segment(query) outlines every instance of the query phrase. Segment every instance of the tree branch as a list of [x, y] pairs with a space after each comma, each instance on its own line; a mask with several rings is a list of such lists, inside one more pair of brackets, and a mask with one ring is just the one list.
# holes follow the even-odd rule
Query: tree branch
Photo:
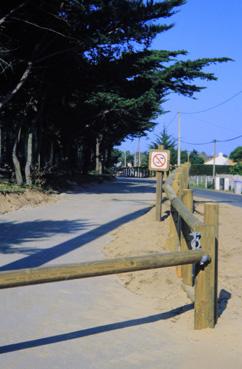
[[8, 18], [14, 13], [25, 5], [25, 2], [21, 4], [17, 7], [13, 9], [7, 14], [2, 18], [0, 20], [0, 26], [5, 22], [7, 18]]
[[32, 62], [28, 62], [28, 65], [22, 76], [14, 89], [8, 94], [7, 95], [0, 104], [0, 111], [3, 107], [3, 106], [7, 104], [16, 94], [21, 88], [27, 79], [31, 71], [32, 67]]
[[72, 40], [79, 41], [78, 39], [71, 37], [53, 29], [48, 27], [42, 26], [38, 24], [25, 19], [21, 19], [16, 17], [13, 17], [12, 19], [25, 23], [40, 29], [53, 33], [65, 38]]

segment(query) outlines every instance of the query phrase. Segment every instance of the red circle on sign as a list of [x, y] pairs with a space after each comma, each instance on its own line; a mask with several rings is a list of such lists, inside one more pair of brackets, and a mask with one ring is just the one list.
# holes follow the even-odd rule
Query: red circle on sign
[[153, 164], [155, 167], [159, 167], [161, 168], [165, 166], [166, 164], [166, 158], [163, 154], [159, 153], [158, 153], [154, 155], [153, 158]]

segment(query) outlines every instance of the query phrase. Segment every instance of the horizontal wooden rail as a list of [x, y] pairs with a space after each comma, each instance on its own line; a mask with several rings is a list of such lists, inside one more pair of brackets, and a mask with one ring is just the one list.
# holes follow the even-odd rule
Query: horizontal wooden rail
[[91, 277], [114, 274], [143, 270], [167, 267], [187, 264], [191, 264], [199, 262], [203, 256], [207, 255], [203, 250], [192, 250], [191, 251], [153, 254], [144, 256], [118, 258], [74, 264], [36, 268], [22, 269], [14, 271], [0, 272], [0, 289], [52, 282], [76, 279]]
[[169, 200], [170, 200], [172, 207], [178, 212], [180, 216], [193, 231], [196, 227], [203, 224], [202, 222], [189, 211], [183, 203], [177, 196], [170, 183], [174, 177], [170, 177], [163, 186], [163, 188], [167, 195]]

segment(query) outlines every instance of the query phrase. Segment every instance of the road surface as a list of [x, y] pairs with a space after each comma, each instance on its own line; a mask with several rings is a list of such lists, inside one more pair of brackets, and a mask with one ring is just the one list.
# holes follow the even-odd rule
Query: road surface
[[[171, 312], [154, 310], [149, 300], [131, 293], [121, 285], [117, 276], [101, 277], [1, 290], [0, 316], [1, 320], [0, 351], [1, 369], [80, 369], [125, 369], [151, 369], [160, 368], [161, 357], [169, 363], [173, 350], [165, 350], [169, 334], [162, 335], [162, 326], [165, 320], [182, 313], [183, 310], [175, 309]], [[112, 239], [109, 232], [121, 225], [142, 215], [154, 202], [154, 181], [144, 180], [120, 179], [116, 182], [93, 186], [83, 189], [77, 188], [62, 197], [57, 203], [45, 205], [35, 208], [26, 208], [0, 216], [1, 220], [0, 244], [1, 258], [1, 270], [6, 270], [100, 259], [104, 258], [102, 247]], [[183, 355], [183, 350], [177, 347], [176, 356], [168, 368], [173, 368]]]
[[239, 207], [242, 207], [242, 195], [238, 195], [230, 193], [215, 191], [211, 190], [199, 189], [194, 189], [193, 191], [194, 195], [202, 198], [209, 199], [212, 201], [230, 204], [231, 205]]
[[[184, 330], [190, 334], [184, 341], [184, 331], [177, 329], [175, 323], [178, 318], [191, 311], [193, 305], [176, 306], [167, 312], [162, 306], [162, 300], [157, 305], [149, 298], [131, 293], [121, 285], [117, 276], [101, 277], [31, 286], [1, 290], [0, 318], [1, 316], [0, 355], [1, 369], [137, 369], [155, 369], [192, 368], [196, 358], [203, 355], [201, 348], [200, 335], [192, 330], [192, 320]], [[101, 259], [105, 258], [101, 249], [113, 238], [109, 233], [120, 226], [142, 215], [154, 202], [155, 180], [122, 178], [115, 182], [83, 188], [74, 188], [72, 192], [63, 195], [58, 202], [34, 208], [26, 208], [0, 216], [1, 223], [0, 242], [0, 270], [7, 270]], [[204, 193], [194, 191], [201, 197]], [[211, 194], [205, 193], [206, 198]]]

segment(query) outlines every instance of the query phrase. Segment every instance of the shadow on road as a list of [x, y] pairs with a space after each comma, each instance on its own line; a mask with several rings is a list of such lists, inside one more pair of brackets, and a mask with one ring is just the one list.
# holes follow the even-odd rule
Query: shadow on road
[[6, 222], [1, 224], [0, 242], [0, 253], [4, 254], [8, 254], [19, 253], [28, 255], [35, 254], [38, 252], [43, 251], [43, 249], [35, 247], [22, 246], [21, 244], [31, 242], [37, 239], [47, 239], [52, 236], [58, 234], [70, 234], [87, 228], [95, 225], [86, 222], [81, 219], [79, 220], [39, 220], [23, 222], [19, 223], [11, 222]]
[[155, 183], [156, 183], [154, 179], [138, 178], [130, 178], [122, 177], [117, 180], [111, 182], [107, 182], [97, 185], [96, 184], [85, 186], [73, 186], [67, 193], [76, 194], [97, 194], [106, 193], [115, 194], [145, 193], [155, 193]]
[[12, 352], [32, 348], [47, 345], [54, 344], [60, 342], [67, 341], [80, 338], [112, 331], [156, 322], [169, 319], [182, 314], [193, 309], [193, 304], [189, 304], [176, 308], [167, 312], [140, 318], [119, 322], [109, 324], [90, 328], [71, 332], [37, 339], [16, 343], [3, 346], [0, 347], [0, 354]]
[[[131, 221], [141, 216], [148, 211], [151, 207], [146, 207], [142, 209], [128, 214], [84, 233], [64, 242], [54, 246], [44, 249], [39, 250], [36, 252], [23, 258], [0, 267], [0, 271], [28, 268], [38, 267], [57, 258], [62, 256], [87, 244], [95, 240], [118, 227], [123, 224]], [[48, 229], [47, 223], [52, 221], [47, 221], [41, 235], [41, 228], [35, 231], [35, 237], [49, 236], [48, 235], [45, 230]], [[84, 228], [88, 226], [83, 221], [83, 224], [80, 223], [72, 226], [75, 228], [76, 227]], [[56, 231], [64, 231], [58, 225], [56, 220], [53, 225]], [[35, 222], [28, 222], [29, 229], [31, 233], [32, 226], [34, 229]], [[9, 247], [6, 243], [5, 245], [5, 250]], [[4, 253], [4, 248], [0, 250], [0, 251]], [[18, 242], [21, 242], [20, 238]], [[32, 235], [33, 240], [34, 235]], [[21, 224], [24, 226], [24, 223]], [[71, 231], [71, 228], [68, 229]]]

